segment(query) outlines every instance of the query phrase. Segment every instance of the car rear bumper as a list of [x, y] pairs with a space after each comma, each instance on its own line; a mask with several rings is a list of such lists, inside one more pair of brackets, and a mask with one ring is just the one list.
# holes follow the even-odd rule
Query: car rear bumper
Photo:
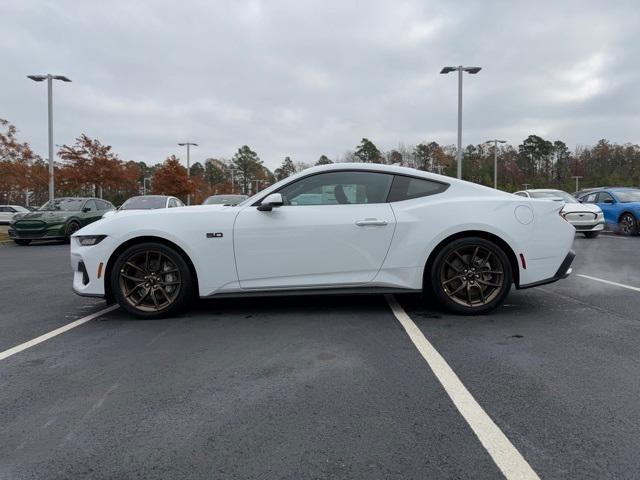
[[572, 223], [577, 232], [593, 232], [605, 230], [604, 229], [605, 224], [604, 221], [603, 221], [593, 224], [576, 223]]
[[557, 281], [568, 277], [572, 272], [571, 265], [575, 257], [575, 252], [571, 249], [567, 254], [565, 258], [562, 263], [553, 277], [552, 277], [535, 282], [518, 286], [517, 289], [525, 289], [553, 283]]

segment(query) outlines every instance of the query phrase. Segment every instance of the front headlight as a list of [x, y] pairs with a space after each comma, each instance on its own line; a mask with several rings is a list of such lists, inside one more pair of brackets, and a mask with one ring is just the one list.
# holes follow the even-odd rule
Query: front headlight
[[80, 236], [75, 236], [80, 246], [92, 246], [97, 244], [101, 242], [107, 235], [78, 235]]

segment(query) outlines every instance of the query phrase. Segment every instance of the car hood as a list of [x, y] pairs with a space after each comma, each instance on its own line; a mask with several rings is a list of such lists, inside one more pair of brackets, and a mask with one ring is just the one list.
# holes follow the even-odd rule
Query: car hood
[[563, 207], [562, 212], [566, 213], [583, 212], [601, 213], [601, 208], [594, 204], [572, 203], [566, 203]]
[[80, 212], [60, 211], [36, 211], [24, 214], [23, 214], [16, 220], [31, 220], [52, 221], [63, 219], [65, 219]]

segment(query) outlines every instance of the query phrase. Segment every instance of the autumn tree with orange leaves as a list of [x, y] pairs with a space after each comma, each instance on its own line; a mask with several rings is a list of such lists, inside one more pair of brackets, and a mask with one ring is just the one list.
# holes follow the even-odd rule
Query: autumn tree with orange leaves
[[63, 192], [68, 195], [93, 195], [120, 203], [129, 197], [138, 193], [140, 187], [141, 169], [135, 162], [124, 162], [113, 152], [111, 146], [102, 144], [99, 140], [90, 138], [83, 133], [72, 146], [64, 145], [59, 149], [58, 156], [64, 161], [58, 170], [56, 182], [58, 191]]
[[185, 199], [188, 194], [193, 194], [194, 188], [193, 182], [188, 177], [186, 168], [180, 164], [179, 159], [174, 155], [172, 155], [165, 160], [161, 166], [156, 169], [151, 181], [151, 189], [153, 194], [170, 195]]
[[17, 128], [6, 120], [0, 118], [0, 203], [9, 203], [24, 204], [28, 195], [33, 202], [43, 202], [48, 194], [48, 168], [44, 161], [32, 151], [28, 144], [19, 142], [17, 136]]

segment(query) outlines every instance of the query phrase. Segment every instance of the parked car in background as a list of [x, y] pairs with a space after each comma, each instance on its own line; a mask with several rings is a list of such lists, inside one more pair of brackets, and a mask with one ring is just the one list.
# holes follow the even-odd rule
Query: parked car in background
[[327, 293], [429, 292], [451, 311], [464, 314], [483, 314], [501, 305], [514, 284], [521, 289], [550, 283], [569, 276], [575, 230], [559, 213], [562, 206], [550, 200], [525, 201], [511, 194], [457, 179], [403, 167], [377, 164], [344, 163], [312, 167], [278, 182], [239, 205], [222, 208], [211, 206], [114, 215], [73, 234], [70, 251], [74, 290], [78, 295], [101, 296], [117, 301], [128, 313], [145, 318], [172, 315], [187, 305], [193, 296], [210, 297]]
[[248, 198], [248, 195], [231, 194], [225, 195], [222, 194], [218, 195], [214, 195], [207, 198], [202, 204], [205, 205], [225, 205], [234, 206], [242, 202]]
[[572, 194], [576, 199], [578, 199], [585, 194], [591, 192], [607, 188], [609, 188], [605, 186], [600, 186], [602, 187], [594, 187], [581, 189], [577, 191]]
[[16, 213], [27, 213], [30, 211], [26, 208], [21, 206], [15, 205], [0, 205], [0, 224], [9, 224], [12, 219]]
[[38, 211], [27, 213], [11, 221], [8, 231], [9, 237], [20, 245], [27, 245], [33, 240], [62, 240], [67, 239], [75, 232], [81, 228], [101, 218], [106, 211], [116, 209], [110, 202], [96, 198], [65, 197], [55, 199], [44, 204]]
[[553, 189], [530, 189], [521, 191], [515, 192], [516, 195], [532, 198], [552, 199], [564, 203], [561, 213], [568, 222], [572, 224], [578, 233], [583, 233], [586, 238], [596, 238], [604, 228], [605, 222], [603, 212], [596, 204], [582, 204], [573, 196], [561, 190]]
[[579, 201], [585, 205], [591, 204], [596, 205], [602, 209], [607, 226], [611, 229], [623, 235], [634, 235], [638, 234], [638, 222], [640, 219], [640, 189], [632, 188], [613, 187], [588, 192], [579, 197]]
[[103, 217], [107, 217], [114, 214], [118, 211], [137, 210], [153, 210], [158, 209], [180, 207], [185, 206], [183, 202], [177, 197], [164, 195], [145, 195], [143, 196], [138, 196], [132, 197], [127, 200], [115, 211], [109, 211], [104, 214]]

